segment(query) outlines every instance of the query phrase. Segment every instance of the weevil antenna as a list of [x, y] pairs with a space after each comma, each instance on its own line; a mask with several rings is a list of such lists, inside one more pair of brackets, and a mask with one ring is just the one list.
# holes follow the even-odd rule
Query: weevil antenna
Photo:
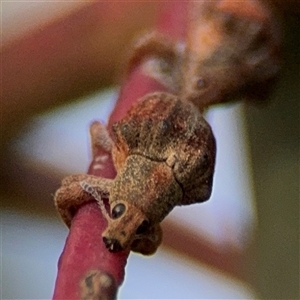
[[109, 214], [108, 214], [101, 196], [99, 192], [93, 187], [90, 185], [85, 181], [81, 181], [80, 184], [80, 185], [84, 191], [85, 191], [95, 198], [100, 208], [102, 213], [107, 220], [107, 221], [111, 219], [110, 218]]

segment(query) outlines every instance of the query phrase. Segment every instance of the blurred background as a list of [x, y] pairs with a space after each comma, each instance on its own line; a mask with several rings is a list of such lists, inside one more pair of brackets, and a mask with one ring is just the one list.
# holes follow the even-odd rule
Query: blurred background
[[[52, 196], [64, 175], [86, 171], [91, 157], [89, 146], [88, 127], [93, 119], [106, 121], [115, 103], [127, 53], [133, 38], [142, 31], [155, 23], [157, 14], [164, 6], [165, 2], [43, 2], [1, 1], [1, 84], [1, 186], [1, 299], [49, 299], [52, 295], [55, 281], [57, 260], [63, 248], [67, 232], [54, 209]], [[206, 116], [216, 135], [218, 150], [215, 183], [211, 200], [203, 204], [175, 209], [164, 222], [164, 244], [155, 256], [147, 258], [131, 254], [127, 265], [125, 281], [118, 295], [123, 299], [299, 299], [299, 169], [300, 56], [299, 3], [295, 1], [279, 2], [282, 15], [283, 39], [283, 66], [280, 78], [268, 103], [258, 106], [246, 104], [231, 104], [210, 109]], [[177, 283], [185, 278], [183, 287]]]

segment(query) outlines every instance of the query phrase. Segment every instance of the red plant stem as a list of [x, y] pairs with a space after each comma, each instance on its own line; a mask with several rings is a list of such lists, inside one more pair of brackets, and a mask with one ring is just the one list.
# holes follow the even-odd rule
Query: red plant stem
[[[106, 222], [95, 202], [91, 202], [79, 208], [72, 222], [70, 230], [65, 246], [58, 263], [58, 272], [53, 299], [81, 299], [85, 297], [89, 299], [99, 299], [104, 296], [110, 299], [115, 298], [118, 286], [121, 284], [124, 278], [124, 269], [129, 252], [111, 253], [105, 248], [101, 235], [106, 226]], [[140, 66], [136, 66], [128, 76], [123, 86], [118, 100], [114, 110], [109, 120], [108, 129], [116, 121], [122, 118], [133, 103], [146, 94], [158, 91], [166, 91], [165, 88], [153, 79], [145, 75]], [[183, 35], [185, 27], [185, 15], [187, 2], [178, 2], [176, 1], [167, 3], [158, 23], [157, 29], [175, 37]], [[110, 178], [114, 178], [115, 172], [111, 159], [107, 161], [104, 170], [93, 170], [94, 160], [91, 164], [88, 171], [89, 174]], [[104, 150], [99, 149], [99, 154]]]

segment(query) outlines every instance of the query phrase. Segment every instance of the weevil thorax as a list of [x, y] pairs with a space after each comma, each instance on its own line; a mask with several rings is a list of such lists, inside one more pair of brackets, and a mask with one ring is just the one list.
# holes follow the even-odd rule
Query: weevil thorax
[[[119, 242], [121, 248], [126, 248], [138, 235], [147, 233], [152, 226], [162, 221], [169, 212], [176, 206], [205, 201], [210, 197], [215, 157], [215, 141], [210, 127], [193, 104], [181, 101], [178, 97], [167, 93], [154, 93], [145, 96], [132, 107], [123, 119], [113, 125], [113, 129], [115, 145], [113, 151], [113, 158], [118, 172], [110, 191], [110, 204], [112, 217], [106, 230], [103, 234], [104, 238], [115, 239]], [[122, 213], [116, 214], [117, 206], [122, 207]]]

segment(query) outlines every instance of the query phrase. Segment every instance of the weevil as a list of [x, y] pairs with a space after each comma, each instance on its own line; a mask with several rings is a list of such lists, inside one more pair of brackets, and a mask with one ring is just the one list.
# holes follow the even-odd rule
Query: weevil
[[260, 101], [267, 98], [270, 88], [275, 81], [280, 68], [280, 32], [279, 27], [274, 17], [264, 3], [257, 2], [255, 12], [249, 3], [242, 3], [231, 1], [195, 1], [189, 5], [189, 20], [184, 40], [175, 40], [165, 34], [154, 32], [146, 33], [136, 41], [129, 65], [133, 67], [143, 62], [145, 72], [163, 84], [171, 91], [182, 99], [193, 102], [201, 111], [209, 106], [215, 104], [239, 100], [244, 97], [249, 100]]
[[[128, 112], [123, 119], [113, 125], [111, 138], [104, 126], [96, 122], [91, 126], [92, 148], [101, 147], [111, 152], [117, 175], [114, 180], [107, 179], [84, 174], [70, 176], [63, 180], [62, 187], [55, 193], [55, 203], [66, 224], [69, 225], [73, 215], [73, 208], [93, 197], [97, 200], [108, 223], [107, 227], [103, 234], [103, 240], [108, 249], [113, 252], [129, 249], [145, 254], [153, 254], [162, 240], [162, 232], [159, 224], [175, 206], [191, 204], [207, 200], [211, 193], [215, 160], [215, 141], [210, 127], [201, 114], [204, 109], [210, 105], [234, 100], [242, 96], [258, 99], [265, 97], [269, 85], [275, 78], [279, 68], [279, 42], [277, 26], [268, 10], [261, 3], [257, 2], [258, 10], [244, 9], [244, 4], [230, 1], [192, 2], [185, 41], [175, 41], [165, 35], [154, 32], [145, 35], [136, 42], [129, 62], [128, 73], [136, 66], [141, 64], [144, 72], [166, 86], [171, 93], [156, 93], [144, 96]], [[103, 198], [108, 198], [110, 210], [108, 213], [103, 203]]]
[[[113, 124], [111, 136], [107, 133], [105, 126], [98, 122], [93, 123], [90, 130], [93, 147], [97, 146], [104, 147], [111, 152], [115, 168], [117, 172], [115, 179], [111, 180], [86, 174], [72, 175], [62, 180], [62, 187], [55, 193], [55, 204], [65, 222], [69, 227], [73, 214], [72, 208], [90, 200], [92, 196], [97, 200], [108, 222], [107, 227], [102, 235], [105, 244], [109, 251], [116, 252], [128, 249], [148, 255], [154, 253], [161, 242], [162, 234], [160, 223], [175, 206], [186, 205], [206, 201], [210, 196], [212, 188], [216, 147], [215, 141], [211, 128], [194, 104], [182, 100], [173, 94], [157, 92], [145, 96], [137, 101], [129, 110], [123, 119]], [[109, 198], [109, 213], [102, 202], [104, 198]]]

